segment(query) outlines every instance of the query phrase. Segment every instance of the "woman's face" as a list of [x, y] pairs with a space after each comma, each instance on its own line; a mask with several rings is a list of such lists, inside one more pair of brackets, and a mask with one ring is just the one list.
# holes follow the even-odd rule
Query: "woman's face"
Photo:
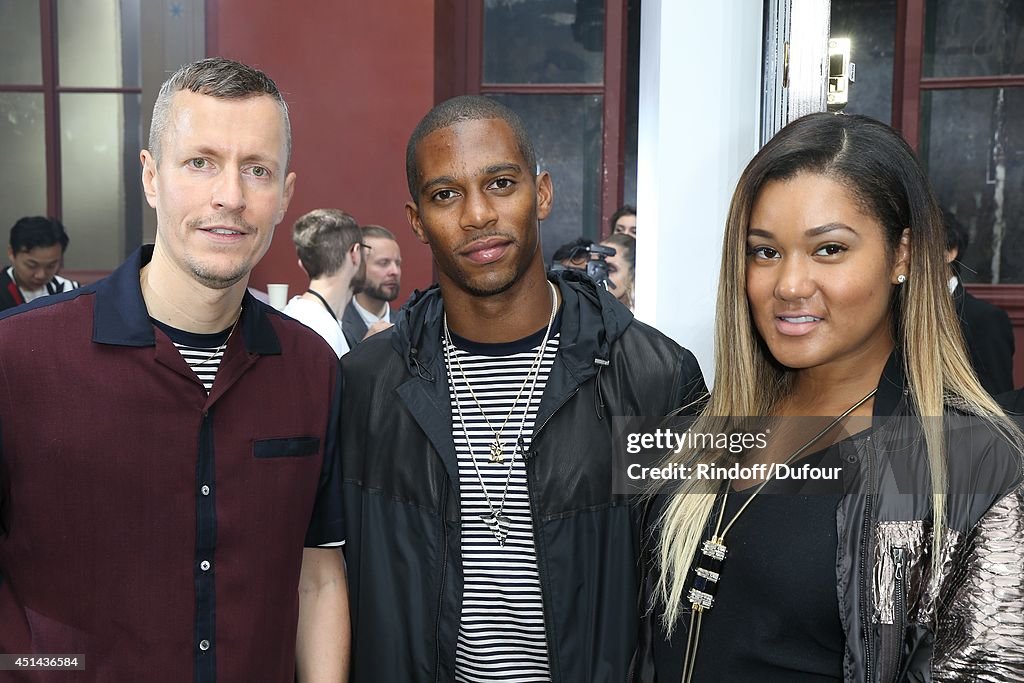
[[617, 250], [615, 255], [606, 257], [608, 269], [609, 290], [619, 301], [628, 306], [633, 305], [629, 299], [633, 281], [633, 268], [622, 255], [623, 247], [612, 243], [602, 242], [602, 246], [610, 247]]
[[893, 347], [890, 328], [890, 303], [899, 274], [907, 274], [909, 259], [909, 231], [905, 233], [894, 255], [888, 247], [881, 224], [863, 212], [851, 193], [839, 182], [818, 174], [802, 173], [789, 180], [768, 182], [754, 201], [747, 237], [746, 285], [748, 301], [755, 325], [777, 362], [792, 369], [831, 369], [849, 372], [866, 371], [885, 361]]

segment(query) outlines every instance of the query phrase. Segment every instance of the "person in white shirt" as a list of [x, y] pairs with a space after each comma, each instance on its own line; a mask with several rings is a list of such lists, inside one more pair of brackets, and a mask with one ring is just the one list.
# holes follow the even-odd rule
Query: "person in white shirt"
[[299, 218], [293, 228], [293, 237], [300, 265], [310, 278], [310, 283], [306, 292], [291, 299], [282, 312], [314, 330], [328, 342], [339, 357], [347, 353], [350, 347], [343, 333], [339, 317], [349, 304], [354, 293], [360, 289], [364, 280], [364, 267], [362, 255], [362, 234], [356, 220], [350, 215], [338, 209], [316, 209]]
[[11, 228], [8, 255], [11, 266], [0, 273], [0, 311], [46, 296], [76, 289], [80, 283], [62, 277], [57, 274], [63, 265], [63, 258], [69, 242], [69, 238], [62, 223], [56, 219], [40, 216], [20, 218]]
[[353, 298], [342, 318], [342, 326], [349, 345], [354, 346], [364, 339], [392, 326], [390, 303], [398, 297], [401, 284], [401, 266], [402, 262], [400, 248], [394, 235], [384, 227], [376, 225], [367, 225], [362, 228], [364, 249], [365, 279], [362, 289]]

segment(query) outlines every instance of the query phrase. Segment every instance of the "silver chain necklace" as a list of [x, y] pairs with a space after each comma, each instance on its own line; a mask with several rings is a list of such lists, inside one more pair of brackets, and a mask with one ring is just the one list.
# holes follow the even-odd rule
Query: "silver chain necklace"
[[[511, 526], [511, 520], [503, 513], [517, 452], [521, 455], [524, 449], [523, 432], [539, 377], [539, 373], [557, 310], [557, 296], [554, 286], [548, 281], [552, 302], [548, 324], [537, 354], [530, 366], [525, 380], [515, 398], [511, 409], [499, 430], [494, 430], [481, 403], [477, 397], [457, 355], [447, 322], [447, 314], [444, 315], [444, 347], [446, 367], [451, 385], [456, 411], [477, 477], [485, 496], [489, 513], [479, 516], [503, 548]], [[501, 434], [514, 412], [527, 385], [530, 389], [509, 463], [502, 494], [497, 506], [493, 502], [479, 467], [460, 402], [453, 366], [457, 366], [463, 383], [468, 390], [495, 439], [490, 448], [490, 463], [500, 463], [503, 459], [503, 450], [500, 443]]]

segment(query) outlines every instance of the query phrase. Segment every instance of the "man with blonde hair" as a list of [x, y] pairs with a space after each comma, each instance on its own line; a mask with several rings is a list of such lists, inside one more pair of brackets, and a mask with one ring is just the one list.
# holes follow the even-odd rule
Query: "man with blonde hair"
[[[181, 67], [162, 87], [155, 106], [149, 148], [141, 153], [144, 193], [157, 215], [156, 244], [142, 247], [108, 278], [72, 292], [49, 296], [0, 315], [0, 370], [7, 389], [0, 398], [0, 496], [8, 495], [0, 544], [0, 653], [54, 657], [59, 666], [82, 669], [80, 681], [343, 681], [348, 648], [347, 583], [338, 547], [345, 541], [336, 447], [340, 390], [336, 358], [314, 333], [246, 293], [250, 272], [266, 251], [293, 195], [295, 174], [288, 171], [291, 142], [286, 105], [275, 83], [264, 73], [228, 59], [207, 59]], [[54, 339], [62, 340], [58, 352], [38, 352]], [[54, 410], [53, 387], [60, 387], [61, 404]]]
[[347, 308], [355, 292], [359, 291], [364, 280], [365, 265], [362, 253], [362, 234], [355, 219], [343, 211], [336, 209], [316, 209], [300, 217], [293, 228], [293, 238], [299, 259], [299, 264], [311, 279], [306, 292], [293, 298], [284, 309], [284, 313], [298, 320], [315, 331], [329, 343], [339, 358], [349, 351], [350, 346], [345, 337], [339, 317]]

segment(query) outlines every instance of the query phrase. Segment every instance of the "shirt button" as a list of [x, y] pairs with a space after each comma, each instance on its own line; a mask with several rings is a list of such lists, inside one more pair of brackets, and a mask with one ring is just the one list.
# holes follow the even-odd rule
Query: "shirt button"
[[207, 651], [210, 647], [210, 643], [208, 640], [204, 639], [200, 641], [199, 645], [199, 649], [203, 651]]
[[207, 485], [203, 485], [201, 488], [201, 492], [203, 496], [205, 496], [209, 495], [210, 491], [210, 487]]
[[210, 569], [211, 564], [208, 560], [203, 560], [200, 564], [200, 568], [204, 571], [206, 571]]

